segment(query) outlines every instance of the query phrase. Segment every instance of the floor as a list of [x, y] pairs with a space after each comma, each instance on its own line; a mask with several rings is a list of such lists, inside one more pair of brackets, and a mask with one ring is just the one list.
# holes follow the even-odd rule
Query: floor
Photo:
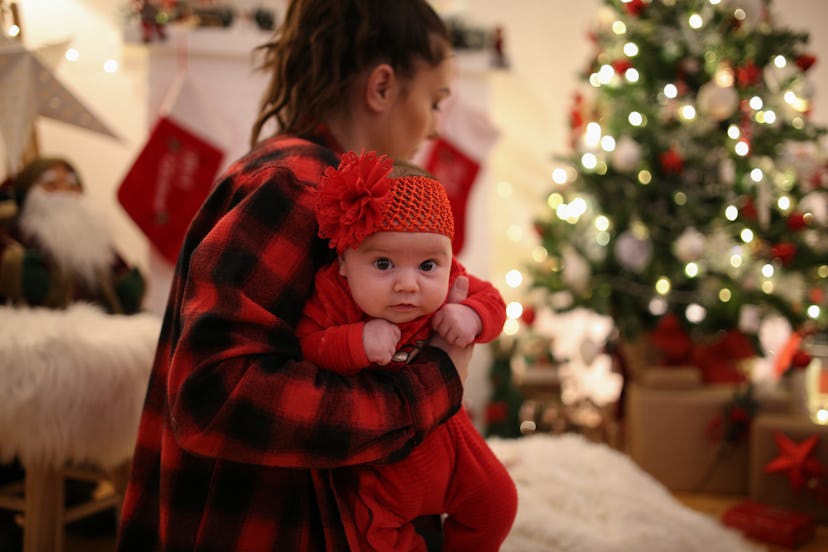
[[[741, 500], [741, 497], [685, 493], [678, 493], [675, 497], [687, 506], [701, 512], [719, 519], [724, 511]], [[115, 544], [114, 536], [107, 536], [95, 538], [67, 534], [65, 552], [113, 552]], [[796, 548], [797, 552], [828, 552], [828, 525], [820, 525], [817, 529], [817, 533], [815, 539], [799, 548]], [[767, 552], [789, 552], [791, 549], [766, 544]]]
[[67, 535], [64, 552], [113, 552], [115, 549], [115, 536], [93, 538]]

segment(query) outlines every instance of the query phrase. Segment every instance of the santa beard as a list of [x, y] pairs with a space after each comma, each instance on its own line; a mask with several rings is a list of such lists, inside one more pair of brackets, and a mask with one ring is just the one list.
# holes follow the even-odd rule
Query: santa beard
[[34, 241], [62, 270], [75, 275], [94, 290], [102, 273], [107, 274], [115, 258], [113, 242], [105, 216], [100, 210], [93, 206], [87, 197], [80, 193], [59, 191], [48, 192], [36, 185], [28, 192], [19, 220], [20, 231], [24, 239]]

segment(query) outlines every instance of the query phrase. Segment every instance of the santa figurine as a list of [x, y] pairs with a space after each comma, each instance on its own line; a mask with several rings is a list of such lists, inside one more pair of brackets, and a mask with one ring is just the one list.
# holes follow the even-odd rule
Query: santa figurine
[[137, 268], [128, 264], [117, 251], [104, 213], [93, 205], [84, 193], [82, 182], [75, 168], [65, 158], [45, 157], [31, 162], [5, 184], [5, 196], [14, 198], [16, 209], [3, 211], [14, 215], [0, 219], [0, 304], [63, 309], [76, 301], [92, 302], [111, 314], [132, 314], [140, 311], [146, 288], [145, 278]]

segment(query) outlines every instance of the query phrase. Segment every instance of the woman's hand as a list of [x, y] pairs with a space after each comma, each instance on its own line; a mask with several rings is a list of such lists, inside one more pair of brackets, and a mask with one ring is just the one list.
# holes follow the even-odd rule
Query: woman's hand
[[[459, 346], [451, 344], [444, 338], [438, 334], [434, 334], [429, 345], [439, 348], [448, 354], [454, 365], [462, 382], [465, 382], [468, 376], [469, 364], [473, 350], [473, 345]], [[458, 303], [464, 300], [468, 296], [469, 282], [468, 278], [464, 276], [460, 276], [455, 281], [447, 296], [447, 302], [452, 303]]]

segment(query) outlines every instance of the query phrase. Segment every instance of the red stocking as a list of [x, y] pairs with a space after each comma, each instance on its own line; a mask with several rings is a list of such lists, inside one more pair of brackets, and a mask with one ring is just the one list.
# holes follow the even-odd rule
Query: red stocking
[[480, 168], [480, 163], [463, 152], [452, 143], [442, 137], [435, 140], [424, 167], [443, 183], [450, 201], [455, 224], [455, 235], [453, 243], [454, 254], [458, 256], [464, 245], [467, 204], [470, 191]]

